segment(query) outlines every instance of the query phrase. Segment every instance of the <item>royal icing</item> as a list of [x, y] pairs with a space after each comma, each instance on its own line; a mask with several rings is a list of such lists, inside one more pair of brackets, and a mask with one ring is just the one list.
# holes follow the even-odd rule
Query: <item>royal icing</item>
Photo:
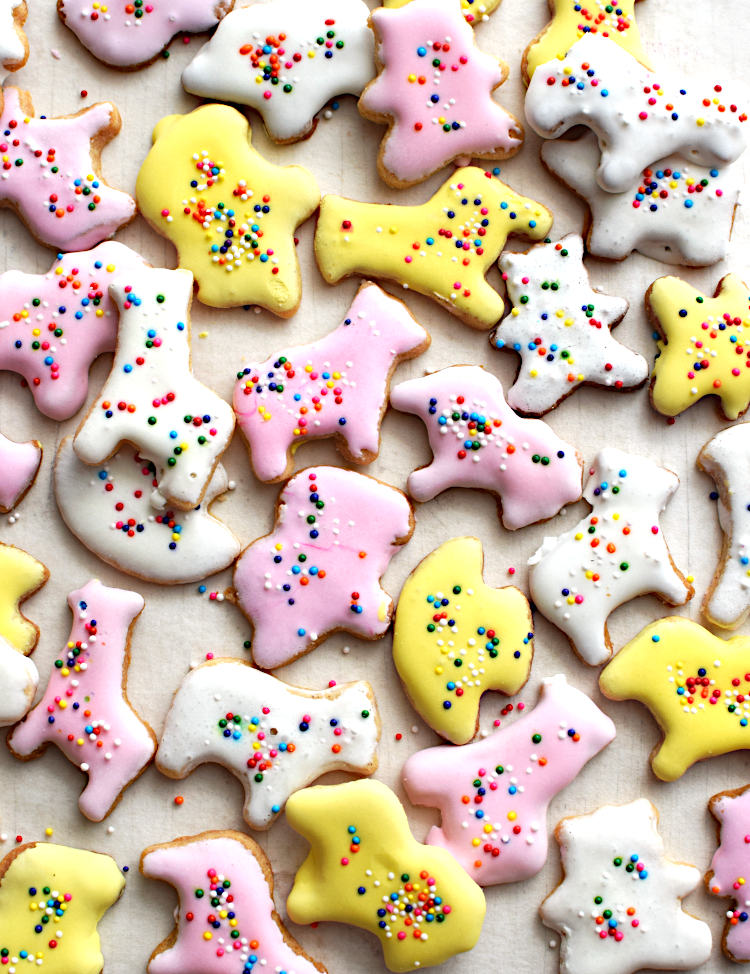
[[564, 819], [556, 828], [564, 876], [562, 883], [541, 903], [540, 912], [543, 922], [561, 936], [560, 974], [631, 974], [644, 968], [693, 969], [706, 961], [711, 954], [712, 940], [709, 926], [683, 910], [681, 900], [699, 884], [700, 874], [696, 867], [668, 859], [657, 826], [657, 809], [645, 798], [619, 806], [606, 805], [589, 814]]
[[387, 968], [398, 973], [436, 965], [476, 945], [487, 907], [481, 890], [446, 850], [422, 845], [412, 837], [404, 809], [392, 791], [379, 781], [365, 779], [332, 786], [318, 786], [297, 792], [287, 803], [286, 815], [289, 825], [307, 839], [312, 849], [298, 870], [286, 907], [292, 922], [307, 924], [323, 920], [349, 923], [376, 935], [381, 943]]
[[0, 542], [0, 637], [9, 643], [23, 655], [28, 655], [36, 646], [39, 636], [39, 628], [22, 614], [19, 606], [40, 589], [49, 578], [49, 572], [44, 565], [20, 548]]
[[28, 711], [32, 703], [39, 681], [38, 672], [34, 663], [8, 643], [4, 638], [0, 637], [0, 727], [12, 725], [21, 719]]
[[281, 142], [295, 141], [311, 134], [317, 123], [316, 114], [334, 96], [346, 93], [358, 95], [373, 75], [373, 35], [368, 26], [369, 7], [361, 0], [330, 0], [301, 3], [297, 0], [270, 0], [265, 2], [237, 8], [227, 16], [211, 39], [182, 73], [182, 82], [187, 91], [207, 97], [249, 105], [259, 112], [272, 139]]
[[689, 619], [671, 615], [648, 625], [617, 654], [599, 676], [602, 693], [614, 700], [634, 699], [644, 704], [652, 713], [664, 734], [664, 740], [652, 753], [651, 766], [656, 776], [665, 782], [677, 779], [696, 761], [737, 750], [750, 748], [750, 675], [747, 667], [750, 637], [736, 636], [725, 641]]
[[364, 117], [389, 124], [379, 152], [378, 166], [383, 178], [404, 187], [419, 182], [460, 156], [500, 159], [514, 154], [522, 146], [523, 132], [519, 121], [493, 100], [492, 92], [508, 78], [507, 64], [479, 49], [473, 31], [462, 15], [460, 0], [413, 0], [399, 9], [376, 8], [371, 21], [377, 40], [377, 62], [381, 69], [376, 79], [367, 86], [358, 104]]
[[451, 853], [477, 883], [483, 886], [527, 879], [539, 872], [545, 864], [548, 848], [546, 819], [549, 802], [576, 777], [586, 764], [615, 738], [615, 725], [586, 695], [568, 684], [563, 674], [543, 680], [538, 706], [510, 725], [479, 741], [456, 748], [446, 745], [416, 752], [406, 762], [401, 775], [408, 797], [415, 804], [439, 808], [442, 825], [432, 827], [426, 841]]
[[719, 845], [712, 858], [710, 870], [706, 876], [706, 885], [709, 892], [716, 896], [733, 899], [736, 907], [727, 911], [722, 946], [728, 957], [735, 962], [744, 963], [750, 961], [750, 927], [748, 923], [750, 899], [745, 889], [747, 876], [750, 871], [750, 838], [748, 834], [748, 822], [750, 818], [750, 785], [736, 791], [728, 791], [713, 795], [707, 806], [719, 825]]
[[325, 974], [326, 969], [305, 954], [283, 925], [275, 909], [271, 866], [262, 848], [246, 835], [230, 830], [204, 833], [146, 849], [141, 858], [141, 871], [148, 878], [168, 882], [177, 890], [179, 901], [173, 933], [156, 948], [147, 965], [148, 974], [185, 974], [190, 970], [199, 970], [205, 974], [249, 974], [253, 971], [279, 972], [283, 974]]
[[409, 312], [405, 305], [373, 284], [363, 283], [340, 326], [323, 338], [308, 344], [284, 349], [260, 363], [247, 365], [237, 373], [233, 404], [239, 426], [247, 440], [255, 476], [265, 482], [281, 480], [292, 471], [296, 449], [307, 440], [333, 436], [348, 459], [361, 463], [372, 462], [379, 452], [381, 419], [386, 408], [391, 374], [401, 361], [417, 356], [429, 345], [430, 337]]
[[483, 579], [483, 553], [481, 541], [471, 536], [446, 541], [421, 561], [405, 582], [399, 598], [394, 626], [393, 647], [394, 664], [412, 705], [437, 733], [456, 744], [467, 743], [477, 732], [480, 698], [486, 690], [499, 690], [507, 694], [516, 694], [528, 680], [533, 654], [533, 624], [529, 604], [519, 589], [510, 585], [499, 589], [486, 585]]
[[118, 281], [109, 290], [120, 312], [117, 347], [110, 377], [74, 436], [73, 445], [78, 457], [89, 465], [101, 465], [126, 440], [156, 466], [158, 486], [151, 491], [151, 503], [161, 509], [169, 502], [184, 510], [192, 510], [200, 504], [219, 458], [231, 440], [235, 422], [231, 406], [193, 376], [191, 367], [189, 314], [194, 280], [190, 271], [144, 267], [130, 285]]
[[27, 8], [25, 0], [0, 0], [0, 63], [5, 70], [12, 71], [18, 70], [25, 64], [28, 57], [28, 45], [22, 28], [26, 20]]
[[139, 776], [151, 760], [156, 749], [156, 741], [152, 731], [138, 716], [125, 695], [131, 628], [144, 606], [143, 597], [131, 591], [105, 587], [96, 579], [68, 595], [68, 602], [74, 618], [70, 636], [61, 656], [53, 665], [44, 697], [9, 736], [8, 745], [15, 756], [23, 759], [34, 758], [53, 742], [70, 761], [88, 775], [88, 781], [79, 799], [79, 809], [92, 822], [104, 819], [119, 800], [124, 789]]
[[746, 411], [750, 402], [750, 341], [746, 333], [750, 326], [750, 299], [747, 286], [736, 274], [728, 274], [720, 280], [713, 297], [708, 297], [687, 282], [677, 277], [663, 277], [653, 283], [646, 293], [646, 310], [662, 339], [657, 342], [657, 354], [652, 375], [650, 392], [651, 402], [657, 412], [674, 417], [705, 396], [718, 396], [723, 414], [730, 420], [736, 419]]
[[505, 313], [503, 300], [483, 277], [494, 263], [511, 232], [537, 240], [545, 239], [552, 225], [552, 213], [540, 203], [519, 194], [484, 170], [472, 166], [458, 169], [425, 204], [409, 206], [358, 202], [329, 194], [323, 196], [315, 236], [315, 254], [320, 271], [327, 282], [333, 285], [345, 277], [358, 274], [394, 281], [434, 300], [474, 328], [489, 329]]
[[335, 467], [319, 466], [302, 470], [285, 483], [277, 502], [273, 532], [248, 545], [238, 560], [234, 576], [237, 604], [253, 625], [252, 655], [255, 665], [269, 671], [312, 650], [333, 631], [343, 630], [365, 639], [376, 639], [387, 631], [393, 614], [393, 602], [379, 582], [394, 554], [410, 539], [414, 526], [411, 506], [402, 492], [372, 477]]
[[426, 426], [433, 458], [431, 463], [412, 472], [407, 480], [407, 491], [416, 500], [424, 503], [450, 487], [467, 487], [487, 490], [498, 495], [502, 506], [501, 520], [506, 529], [513, 530], [553, 517], [564, 505], [580, 499], [582, 463], [575, 448], [556, 436], [544, 421], [518, 417], [505, 401], [500, 380], [480, 366], [454, 366], [400, 384], [391, 391], [391, 403], [396, 409], [418, 415]]
[[168, 713], [156, 760], [158, 770], [172, 778], [184, 778], [202, 763], [220, 763], [239, 779], [245, 790], [244, 818], [251, 828], [266, 829], [277, 819], [290, 795], [330, 770], [341, 770], [370, 775], [376, 768], [380, 724], [375, 698], [369, 683], [361, 681], [318, 691], [292, 687], [238, 659], [211, 660], [192, 670], [179, 686]]
[[532, 601], [543, 615], [566, 634], [579, 657], [589, 665], [599, 665], [611, 658], [613, 647], [607, 628], [607, 617], [619, 606], [643, 594], [655, 593], [671, 605], [682, 605], [692, 597], [694, 590], [673, 562], [658, 520], [679, 485], [676, 474], [648, 459], [609, 446], [599, 451], [590, 469], [583, 496], [593, 510], [574, 527], [557, 537], [547, 537], [529, 560], [529, 584]]
[[618, 389], [638, 387], [647, 379], [649, 369], [644, 357], [613, 339], [611, 329], [621, 321], [628, 309], [627, 300], [592, 289], [583, 262], [583, 241], [579, 235], [569, 234], [558, 241], [539, 244], [526, 253], [504, 253], [498, 261], [513, 309], [490, 337], [495, 348], [512, 350], [521, 356], [517, 379], [508, 391], [507, 401], [512, 408], [528, 414], [543, 415], [583, 383]]
[[319, 205], [320, 194], [313, 176], [301, 166], [272, 166], [250, 145], [251, 131], [243, 114], [228, 106], [209, 104], [186, 115], [172, 115], [160, 120], [153, 133], [154, 143], [137, 176], [136, 194], [140, 211], [153, 228], [177, 247], [179, 264], [194, 272], [201, 302], [218, 307], [257, 304], [284, 318], [295, 313], [301, 300], [301, 281], [294, 234], [296, 227], [310, 217]]
[[42, 459], [42, 445], [36, 440], [20, 443], [13, 441], [0, 433], [0, 512], [6, 513], [13, 509], [22, 499], [34, 481]]

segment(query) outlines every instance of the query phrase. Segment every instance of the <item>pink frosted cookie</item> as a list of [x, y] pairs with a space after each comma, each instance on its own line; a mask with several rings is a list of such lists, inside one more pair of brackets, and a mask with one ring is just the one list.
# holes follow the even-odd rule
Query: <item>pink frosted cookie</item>
[[29, 44], [23, 29], [28, 13], [28, 8], [25, 0], [0, 0], [0, 64], [5, 71], [17, 71], [26, 64], [29, 54]]
[[727, 911], [722, 943], [723, 951], [733, 962], [746, 963], [750, 961], [750, 929], [748, 909], [750, 905], [750, 895], [746, 890], [746, 878], [750, 872], [750, 784], [742, 788], [722, 792], [715, 795], [709, 800], [708, 807], [718, 824], [719, 845], [712, 859], [710, 869], [705, 878], [708, 891], [716, 896], [734, 899], [735, 909]]
[[371, 463], [379, 452], [380, 424], [387, 405], [391, 377], [398, 363], [421, 354], [429, 345], [430, 337], [402, 303], [373, 284], [363, 283], [339, 328], [316, 342], [285, 349], [257, 365], [249, 365], [239, 372], [234, 394], [234, 408], [239, 426], [247, 440], [253, 471], [262, 482], [275, 482], [290, 475], [294, 466], [294, 452], [306, 440], [334, 436], [342, 453], [353, 463]]
[[393, 601], [379, 583], [393, 555], [410, 539], [415, 525], [410, 503], [401, 491], [363, 474], [328, 466], [303, 469], [286, 482], [277, 500], [274, 531], [247, 546], [236, 564], [234, 583], [237, 604], [253, 625], [252, 655], [256, 666], [266, 670], [277, 668], [310, 651], [334, 631], [344, 630], [364, 639], [377, 639], [387, 631], [393, 614]]
[[585, 694], [569, 685], [562, 674], [543, 680], [539, 703], [532, 711], [480, 741], [458, 747], [440, 746], [416, 752], [405, 763], [402, 776], [407, 795], [414, 804], [439, 808], [443, 822], [429, 831], [427, 844], [446, 848], [480, 886], [527, 880], [543, 868], [548, 850], [546, 816], [550, 800], [574, 779], [585, 765], [615, 738], [615, 725]]
[[505, 401], [500, 380], [480, 366], [458, 365], [400, 384], [391, 392], [391, 404], [398, 410], [415, 414], [425, 422], [434, 459], [428, 466], [416, 470], [408, 477], [407, 490], [419, 502], [429, 501], [450, 487], [467, 487], [487, 490], [498, 495], [503, 525], [511, 531], [552, 517], [565, 505], [580, 499], [582, 462], [575, 448], [557, 437], [545, 422], [518, 417]]
[[68, 603], [74, 615], [70, 636], [61, 658], [54, 663], [44, 697], [9, 737], [8, 744], [13, 754], [20, 759], [30, 759], [42, 753], [49, 743], [55, 743], [69, 760], [88, 775], [88, 782], [79, 799], [80, 811], [92, 821], [102, 821], [121, 799], [122, 792], [144, 771], [156, 749], [156, 739], [150, 727], [137, 714], [126, 697], [126, 682], [130, 656], [130, 634], [134, 622], [144, 607], [143, 597], [131, 591], [105, 587], [96, 579], [68, 595]]
[[20, 502], [31, 487], [36, 477], [42, 458], [42, 445], [37, 439], [19, 444], [0, 433], [0, 513], [8, 513]]
[[358, 104], [362, 116], [389, 126], [378, 155], [378, 169], [383, 179], [392, 186], [405, 187], [421, 181], [460, 156], [500, 160], [514, 154], [524, 142], [521, 123], [492, 99], [492, 92], [506, 80], [509, 69], [504, 62], [483, 52], [476, 44], [474, 32], [464, 18], [460, 0], [413, 0], [401, 7], [375, 9], [370, 18], [378, 43], [376, 55], [380, 73], [365, 89]]

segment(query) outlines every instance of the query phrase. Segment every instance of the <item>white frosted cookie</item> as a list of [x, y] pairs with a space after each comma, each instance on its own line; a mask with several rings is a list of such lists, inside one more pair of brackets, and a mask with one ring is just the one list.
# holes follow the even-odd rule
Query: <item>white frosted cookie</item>
[[30, 708], [38, 685], [39, 678], [38, 671], [33, 661], [17, 650], [0, 635], [0, 727], [10, 726], [20, 720]]

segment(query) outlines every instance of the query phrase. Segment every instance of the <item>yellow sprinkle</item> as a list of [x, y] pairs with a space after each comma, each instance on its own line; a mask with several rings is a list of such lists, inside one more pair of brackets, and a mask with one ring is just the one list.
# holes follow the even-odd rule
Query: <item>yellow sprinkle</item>
[[397, 233], [399, 229], [395, 226], [391, 226], [390, 228], [389, 226], [389, 233], [393, 235]]
[[584, 535], [580, 532], [577, 532], [574, 537], [576, 541], [577, 540], [582, 540], [583, 536]]
[[529, 373], [530, 377], [536, 378], [538, 375], [538, 371], [535, 369], [531, 369]]
[[309, 364], [305, 366], [305, 372], [309, 373], [312, 372], [312, 365]]
[[[62, 266], [58, 266], [54, 272], [58, 275], [62, 275], [64, 272]], [[5, 159], [8, 157], [2, 157]]]
[[514, 307], [512, 310], [511, 314], [514, 316], [516, 316], [520, 314], [520, 310], [518, 308]]
[[509, 821], [515, 821], [517, 818], [517, 814], [515, 811], [511, 811], [507, 813], [507, 817]]
[[484, 832], [487, 834], [491, 833], [494, 827], [490, 824], [488, 823], [484, 825]]
[[443, 672], [443, 667], [441, 666], [436, 666], [434, 671], [436, 675], [441, 675]]
[[701, 118], [700, 118], [696, 120], [696, 122], [697, 126], [702, 127], [705, 125], [705, 119]]
[[574, 319], [572, 318], [566, 318], [564, 322], [565, 326], [568, 327], [572, 326], [574, 323]]
[[473, 839], [472, 840], [472, 845], [475, 847], [479, 846], [481, 842], [481, 838], [475, 838]]
[[67, 709], [67, 703], [65, 700], [61, 700], [58, 705], [60, 709]]
[[555, 313], [556, 317], [561, 318], [563, 317], [564, 313], [563, 309], [558, 309]]
[[80, 738], [78, 738], [76, 742], [77, 746], [83, 746], [85, 743], [84, 739]]
[[203, 331], [199, 333], [198, 337], [202, 339], [208, 337], [208, 333], [207, 331]]
[[691, 573], [690, 575], [686, 576], [686, 581], [687, 579], [688, 583], [692, 583], [694, 581], [694, 577]]
[[339, 372], [334, 372], [333, 375], [334, 380], [337, 380], [341, 378], [341, 373]]
[[283, 549], [283, 545], [281, 542], [277, 542], [275, 546], [275, 550], [279, 551]]
[[619, 513], [615, 513], [613, 514], [612, 515], [612, 519], [616, 521], [617, 520], [619, 520], [620, 516], [620, 514]]
[[408, 82], [411, 83], [415, 83], [416, 81], [416, 75], [410, 73], [407, 77]]
[[113, 264], [108, 264], [106, 267], [107, 272], [112, 273], [115, 269], [115, 265]]
[[45, 835], [50, 838], [53, 834], [53, 830], [50, 826], [45, 829]]
[[203, 935], [203, 939], [207, 941], [213, 940], [212, 939], [212, 933], [209, 931], [205, 931]]
[[575, 600], [574, 596], [571, 595], [567, 597], [567, 603], [572, 605], [573, 603], [574, 605]]
[[38, 337], [41, 333], [40, 329], [36, 328], [32, 330], [32, 334], [36, 337]]

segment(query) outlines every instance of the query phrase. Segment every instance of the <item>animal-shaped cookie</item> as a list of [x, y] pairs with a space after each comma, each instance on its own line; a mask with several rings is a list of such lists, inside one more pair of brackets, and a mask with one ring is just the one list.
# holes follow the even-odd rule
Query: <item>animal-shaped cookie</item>
[[273, 876], [271, 865], [262, 848], [249, 837], [236, 831], [228, 830], [203, 833], [147, 848], [142, 854], [140, 868], [146, 878], [164, 881], [175, 887], [179, 900], [173, 932], [152, 953], [147, 966], [148, 974], [182, 974], [197, 969], [206, 974], [225, 974], [229, 971], [247, 974], [256, 971], [296, 974], [326, 974], [326, 968], [309, 957], [285, 928], [276, 910], [273, 897]]
[[526, 253], [507, 252], [501, 256], [499, 264], [512, 306], [510, 313], [492, 334], [490, 340], [494, 347], [516, 352], [521, 358], [516, 380], [507, 393], [507, 401], [512, 408], [526, 414], [543, 415], [584, 383], [617, 389], [633, 389], [645, 382], [649, 369], [644, 357], [619, 343], [612, 335], [610, 330], [621, 321], [628, 309], [628, 301], [591, 288], [587, 271], [583, 264], [583, 240], [576, 234], [569, 234], [557, 241], [538, 244]]
[[411, 505], [402, 492], [373, 478], [341, 468], [320, 466], [303, 469], [284, 484], [276, 504], [274, 531], [248, 545], [237, 561], [234, 576], [235, 600], [253, 626], [252, 653], [255, 665], [269, 671], [313, 650], [333, 631], [345, 630], [363, 639], [377, 639], [387, 631], [393, 614], [393, 602], [379, 582], [394, 554], [409, 540], [415, 527]]
[[36, 646], [39, 636], [39, 628], [22, 614], [20, 606], [43, 586], [50, 576], [46, 566], [18, 547], [0, 542], [0, 637], [10, 644], [23, 655], [28, 655]]
[[694, 866], [668, 859], [658, 829], [658, 812], [649, 800], [641, 798], [621, 806], [606, 805], [589, 814], [563, 819], [556, 828], [564, 879], [542, 904], [539, 912], [544, 923], [560, 935], [560, 974], [631, 974], [644, 968], [691, 970], [705, 962], [711, 954], [712, 940], [709, 926], [684, 910], [681, 901], [700, 883], [700, 873]]
[[361, 780], [333, 786], [318, 786], [297, 792], [288, 802], [286, 812], [288, 823], [308, 840], [312, 848], [297, 872], [286, 908], [292, 922], [306, 924], [326, 920], [351, 924], [378, 936], [388, 970], [399, 972], [436, 965], [474, 946], [479, 938], [486, 907], [483, 892], [447, 851], [419, 844], [412, 836], [404, 809], [394, 793], [378, 780]]
[[404, 583], [399, 599], [394, 626], [393, 660], [409, 700], [427, 723], [440, 735], [456, 744], [466, 744], [478, 731], [480, 698], [486, 690], [499, 690], [509, 695], [517, 693], [527, 681], [533, 656], [533, 623], [529, 604], [522, 592], [514, 586], [494, 588], [484, 583], [482, 542], [475, 537], [460, 537], [444, 542], [419, 563]]
[[400, 362], [420, 355], [428, 346], [431, 338], [403, 304], [372, 283], [363, 283], [340, 326], [323, 338], [305, 345], [286, 348], [258, 364], [245, 365], [238, 373], [233, 402], [238, 424], [247, 441], [253, 470], [261, 482], [279, 481], [292, 473], [296, 448], [311, 439], [334, 436], [341, 452], [353, 463], [369, 463], [377, 457], [380, 444], [380, 424], [386, 409], [391, 376]]
[[646, 309], [649, 319], [660, 335], [650, 388], [651, 403], [658, 412], [668, 416], [677, 415], [705, 396], [718, 396], [723, 415], [730, 420], [736, 419], [746, 411], [750, 402], [750, 344], [746, 332], [750, 322], [750, 299], [747, 285], [737, 275], [730, 273], [721, 278], [712, 298], [683, 280], [673, 276], [660, 278], [651, 285], [646, 294]]
[[375, 71], [373, 62], [374, 40], [368, 25], [369, 7], [361, 0], [329, 0], [311, 3], [298, 0], [270, 0], [238, 7], [226, 17], [212, 37], [183, 72], [182, 82], [187, 91], [207, 97], [251, 106], [261, 115], [271, 138], [278, 142], [292, 142], [310, 136], [317, 126], [317, 114], [332, 97], [346, 93], [358, 96]]
[[0, 513], [7, 513], [17, 506], [31, 487], [36, 477], [42, 458], [42, 445], [37, 439], [21, 443], [11, 440], [0, 432]]
[[[488, 16], [499, 6], [501, 0], [461, 0], [461, 9], [466, 22], [474, 26], [477, 24], [488, 20]], [[407, 3], [412, 2], [412, 0], [384, 0], [383, 6], [389, 9], [402, 7]]]
[[750, 784], [743, 788], [718, 793], [709, 799], [708, 806], [718, 825], [718, 845], [705, 878], [707, 890], [715, 896], [734, 899], [734, 909], [727, 911], [722, 944], [725, 953], [733, 962], [744, 963], [750, 962], [750, 927], [748, 921], [750, 902], [746, 888], [746, 878], [750, 869], [750, 840], [748, 836], [748, 821], [750, 817]]
[[569, 685], [562, 674], [543, 680], [538, 706], [509, 725], [474, 743], [458, 747], [446, 745], [415, 752], [406, 762], [401, 775], [408, 797], [415, 804], [439, 808], [442, 825], [432, 827], [425, 841], [450, 852], [476, 882], [483, 886], [524, 880], [538, 873], [545, 864], [548, 846], [546, 820], [548, 805], [555, 795], [570, 783], [585, 765], [615, 738], [615, 725], [585, 694]]
[[28, 11], [26, 0], [0, 0], [0, 64], [5, 71], [16, 71], [25, 65], [29, 55], [29, 45], [23, 27], [27, 19]]
[[157, 125], [153, 134], [154, 144], [141, 167], [136, 182], [136, 195], [141, 213], [155, 230], [177, 247], [179, 265], [193, 271], [202, 303], [217, 307], [256, 304], [282, 317], [292, 316], [301, 301], [301, 279], [293, 231], [317, 209], [321, 197], [314, 177], [300, 166], [277, 167], [266, 161], [250, 144], [251, 132], [246, 118], [234, 108], [209, 103], [188, 114], [166, 116]]
[[681, 605], [693, 597], [694, 590], [673, 562], [658, 519], [679, 485], [679, 480], [673, 472], [646, 458], [627, 453], [615, 447], [607, 447], [599, 451], [590, 469], [583, 496], [593, 510], [574, 527], [557, 537], [547, 537], [529, 560], [529, 587], [532, 600], [542, 614], [565, 633], [578, 656], [589, 665], [598, 665], [610, 659], [613, 649], [607, 626], [608, 615], [621, 605], [643, 594], [654, 593], [670, 605]]
[[524, 141], [521, 123], [492, 99], [492, 93], [508, 78], [508, 64], [478, 48], [473, 31], [462, 15], [461, 0], [413, 0], [395, 10], [384, 7], [374, 10], [370, 19], [377, 41], [376, 58], [380, 73], [366, 88], [359, 101], [359, 109], [364, 117], [389, 126], [378, 155], [378, 170], [388, 184], [402, 188], [420, 182], [458, 157], [504, 159], [516, 153]]
[[168, 501], [183, 510], [191, 510], [200, 505], [219, 459], [231, 439], [235, 422], [231, 406], [193, 376], [191, 367], [189, 315], [194, 281], [190, 271], [144, 267], [132, 285], [119, 282], [109, 290], [120, 312], [117, 347], [110, 377], [74, 436], [73, 445], [76, 453], [86, 464], [99, 465], [112, 456], [121, 444], [128, 441], [156, 466], [158, 486], [150, 492], [153, 505], [162, 509]]
[[0, 205], [13, 208], [39, 242], [61, 251], [90, 248], [112, 235], [135, 216], [135, 202], [128, 194], [111, 188], [100, 175], [101, 150], [120, 131], [121, 119], [117, 108], [109, 102], [95, 104], [73, 115], [53, 118], [35, 116], [29, 92], [13, 87], [4, 87], [0, 93], [0, 122], [2, 163], [3, 169], [0, 185]]
[[156, 761], [158, 769], [169, 777], [183, 779], [202, 763], [219, 763], [239, 779], [245, 791], [244, 817], [250, 828], [268, 829], [280, 814], [289, 796], [329, 771], [340, 770], [369, 775], [376, 770], [380, 722], [373, 690], [366, 681], [338, 685], [320, 692], [291, 686], [237, 659], [220, 659], [207, 662], [189, 672], [174, 695], [159, 745]]
[[40, 968], [47, 974], [100, 974], [104, 964], [98, 926], [105, 913], [119, 898], [125, 886], [125, 880], [115, 861], [107, 855], [45, 842], [23, 844], [10, 851], [0, 863], [0, 959], [3, 971], [12, 974]]
[[391, 392], [391, 403], [396, 409], [418, 415], [426, 426], [433, 457], [431, 464], [411, 472], [407, 482], [408, 493], [418, 502], [428, 501], [450, 487], [466, 487], [487, 490], [497, 495], [502, 524], [511, 531], [554, 516], [564, 505], [580, 499], [582, 462], [575, 448], [556, 436], [543, 420], [519, 418], [505, 402], [501, 382], [483, 367], [465, 365], [451, 367], [399, 384]]
[[748, 668], [750, 637], [739, 635], [725, 641], [689, 619], [671, 615], [648, 625], [617, 654], [600, 675], [600, 688], [605, 695], [614, 700], [634, 699], [644, 704], [652, 713], [665, 738], [651, 753], [651, 767], [657, 777], [664, 781], [676, 780], [696, 761], [750, 747], [750, 674]]
[[599, 35], [588, 32], [561, 58], [555, 57], [537, 67], [526, 94], [525, 105], [526, 118], [533, 129], [544, 138], [556, 138], [578, 123], [589, 127], [598, 137], [601, 159], [596, 178], [602, 189], [614, 193], [626, 192], [644, 168], [674, 152], [705, 166], [721, 166], [736, 161], [747, 145], [747, 93], [744, 86], [717, 78], [696, 78], [670, 71], [651, 71], [620, 46]]
[[156, 749], [156, 739], [151, 729], [137, 714], [130, 704], [126, 694], [127, 671], [130, 659], [130, 634], [134, 623], [144, 606], [144, 599], [135, 592], [103, 586], [98, 580], [93, 580], [67, 597], [73, 620], [70, 636], [61, 656], [53, 665], [44, 697], [8, 738], [8, 745], [16, 757], [26, 760], [40, 755], [53, 742], [70, 761], [88, 775], [88, 781], [79, 799], [80, 811], [92, 821], [102, 821], [118, 802], [124, 790], [140, 775], [151, 760]]
[[503, 299], [484, 279], [511, 233], [537, 240], [545, 239], [552, 225], [552, 214], [542, 204], [521, 195], [479, 167], [458, 168], [430, 199], [420, 205], [362, 203], [329, 194], [323, 197], [315, 235], [315, 255], [321, 273], [329, 284], [338, 283], [342, 278], [358, 274], [390, 280], [431, 298], [472, 327], [486, 331], [505, 313]]

